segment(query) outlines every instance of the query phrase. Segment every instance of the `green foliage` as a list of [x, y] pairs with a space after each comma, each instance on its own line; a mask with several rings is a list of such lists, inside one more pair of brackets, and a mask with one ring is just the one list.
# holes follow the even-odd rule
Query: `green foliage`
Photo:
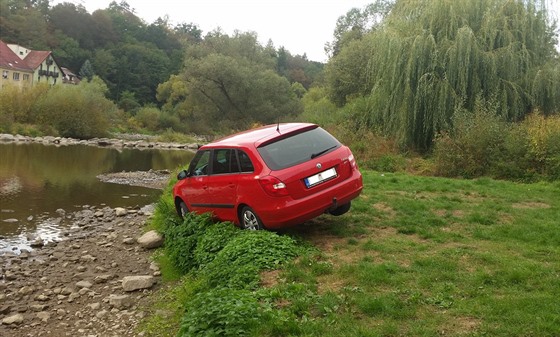
[[31, 123], [35, 122], [33, 114], [33, 108], [39, 98], [47, 94], [49, 87], [46, 83], [44, 84], [39, 84], [24, 90], [16, 86], [12, 86], [8, 85], [2, 88], [0, 92], [0, 106], [2, 107], [0, 110], [0, 129], [4, 132], [12, 132], [11, 128], [14, 123]]
[[88, 58], [83, 64], [80, 69], [79, 71], [79, 75], [83, 78], [81, 79], [86, 79], [90, 82], [95, 74], [93, 68]]
[[46, 85], [38, 85], [22, 90], [16, 87], [6, 87], [0, 93], [0, 103], [2, 107], [0, 114], [1, 127], [7, 132], [19, 132], [19, 130], [13, 129], [11, 125], [32, 124], [37, 125], [42, 134], [58, 135], [76, 138], [87, 138], [100, 137], [106, 135], [110, 119], [116, 114], [116, 108], [112, 102], [105, 98], [107, 88], [101, 79], [94, 77], [91, 82], [82, 82], [79, 86], [67, 85], [57, 85], [50, 88]]
[[[346, 42], [338, 54], [331, 59], [327, 72], [333, 101], [341, 105], [356, 96], [367, 96], [368, 103], [365, 109], [353, 111], [350, 117], [355, 123], [355, 128], [374, 128], [395, 139], [401, 144], [422, 151], [431, 149], [434, 135], [449, 129], [454, 113], [461, 111], [475, 111], [477, 100], [492, 101], [497, 105], [493, 112], [509, 121], [519, 121], [529, 112], [538, 108], [545, 116], [560, 111], [560, 70], [555, 43], [556, 32], [553, 23], [549, 20], [544, 1], [475, 0], [447, 1], [400, 0], [396, 2], [381, 24], [362, 36], [355, 37]], [[356, 69], [367, 69], [362, 75]]]
[[[185, 274], [194, 268], [198, 268], [199, 266], [195, 257], [195, 252], [199, 240], [205, 233], [208, 228], [214, 224], [210, 214], [199, 216], [189, 213], [184, 218], [183, 222], [177, 221], [176, 216], [168, 218], [163, 232], [165, 239], [165, 251], [176, 268]], [[164, 203], [161, 207], [169, 205]], [[167, 215], [171, 217], [172, 214]]]
[[33, 113], [36, 117], [36, 121], [43, 125], [50, 125], [56, 129], [61, 136], [76, 138], [92, 138], [106, 135], [109, 124], [109, 116], [115, 112], [116, 108], [112, 102], [105, 98], [104, 93], [105, 87], [101, 80], [92, 80], [91, 84], [87, 82], [82, 82], [77, 86], [58, 85], [53, 87], [37, 101], [33, 108]]
[[490, 176], [503, 179], [526, 180], [544, 179], [553, 180], [560, 178], [560, 120], [559, 116], [546, 117], [538, 113], [531, 114], [521, 123], [513, 124], [505, 122], [489, 111], [478, 109], [474, 115], [467, 113], [457, 114], [451, 132], [440, 135], [436, 140], [434, 151], [434, 159], [437, 174], [445, 176], [461, 176], [470, 178], [484, 176]]
[[224, 288], [215, 288], [206, 292], [202, 292], [195, 295], [186, 305], [184, 318], [177, 336], [183, 337], [214, 336], [216, 337], [221, 336], [227, 337], [232, 336], [247, 336], [257, 324], [263, 315], [262, 308], [253, 293], [247, 291]]
[[175, 76], [158, 87], [158, 97], [164, 104], [165, 109], [187, 122], [187, 131], [196, 132], [207, 132], [207, 128], [228, 132], [232, 130], [246, 128], [255, 122], [266, 124], [275, 122], [277, 118], [296, 114], [301, 110], [297, 97], [288, 80], [275, 72], [273, 58], [258, 44], [256, 36], [250, 33], [237, 33], [232, 37], [217, 32], [207, 35], [203, 42], [188, 49], [185, 65], [180, 76]]
[[143, 107], [139, 109], [134, 118], [139, 124], [140, 126], [145, 128], [151, 131], [156, 131], [159, 126], [159, 120], [161, 115], [161, 111], [156, 107], [150, 106], [146, 106], [148, 107]]
[[293, 239], [267, 231], [242, 231], [230, 223], [215, 223], [210, 214], [198, 215], [190, 213], [181, 220], [176, 216], [171, 198], [163, 197], [158, 203], [151, 225], [158, 229], [165, 236], [164, 256], [178, 271], [190, 275], [190, 281], [200, 285], [184, 303], [185, 314], [178, 336], [232, 336], [245, 335], [254, 329], [266, 307], [259, 302], [252, 291], [257, 288], [260, 278], [260, 271], [280, 268], [282, 264], [296, 257], [300, 250]]
[[286, 236], [281, 236], [268, 231], [246, 231], [239, 235], [234, 237], [229, 241], [210, 263], [203, 267], [202, 274], [207, 278], [210, 285], [216, 287], [221, 286], [225, 286], [231, 289], [243, 289], [252, 290], [256, 288], [260, 280], [259, 271], [270, 269], [277, 269], [284, 263], [297, 256], [297, 250], [294, 240]]

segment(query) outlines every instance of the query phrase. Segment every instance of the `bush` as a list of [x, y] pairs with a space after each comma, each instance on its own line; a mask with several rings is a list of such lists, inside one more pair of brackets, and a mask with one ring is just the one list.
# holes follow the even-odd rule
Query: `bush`
[[45, 84], [39, 84], [29, 88], [20, 88], [16, 86], [8, 85], [0, 90], [0, 131], [5, 132], [10, 132], [24, 134], [24, 132], [19, 132], [11, 129], [14, 123], [19, 124], [17, 123], [25, 124], [34, 122], [34, 117], [32, 113], [34, 105], [38, 99], [46, 94], [49, 88], [49, 86]]
[[247, 336], [252, 329], [257, 325], [263, 314], [262, 308], [253, 294], [249, 291], [226, 289], [228, 288], [216, 288], [205, 292], [199, 293], [191, 300], [187, 303], [184, 318], [177, 336], [183, 337], [216, 336]]
[[176, 223], [170, 215], [163, 232], [165, 239], [165, 249], [166, 253], [175, 267], [179, 269], [182, 273], [187, 273], [191, 270], [199, 267], [194, 255], [199, 241], [205, 233], [208, 228], [214, 224], [210, 214], [201, 215], [199, 216], [189, 212], [184, 218], [182, 223]]
[[143, 127], [151, 131], [157, 131], [159, 127], [159, 120], [161, 115], [161, 111], [156, 107], [144, 107], [139, 109], [134, 119]]
[[473, 114], [463, 113], [457, 114], [451, 131], [440, 135], [436, 138], [433, 157], [436, 168], [436, 174], [444, 176], [461, 176], [469, 178], [487, 175], [495, 178], [528, 181], [539, 179], [547, 179], [552, 180], [560, 178], [560, 116], [545, 117], [536, 112], [531, 114], [521, 123], [507, 123], [488, 111], [478, 111]]
[[91, 82], [82, 81], [79, 86], [63, 85], [57, 85], [48, 90], [45, 95], [42, 95], [33, 106], [33, 113], [36, 117], [36, 122], [42, 125], [53, 126], [61, 136], [85, 139], [96, 137], [106, 136], [109, 125], [109, 119], [111, 114], [115, 113], [116, 107], [113, 103], [104, 97], [106, 87], [102, 81], [95, 79]]
[[289, 237], [280, 235], [267, 231], [242, 231], [239, 235], [233, 238], [216, 256], [213, 260], [204, 267], [201, 271], [207, 278], [210, 286], [224, 286], [234, 289], [246, 289], [250, 290], [254, 289], [258, 286], [259, 278], [259, 272], [268, 269], [275, 269], [279, 268], [281, 264], [290, 260], [298, 255], [296, 247], [295, 241]]

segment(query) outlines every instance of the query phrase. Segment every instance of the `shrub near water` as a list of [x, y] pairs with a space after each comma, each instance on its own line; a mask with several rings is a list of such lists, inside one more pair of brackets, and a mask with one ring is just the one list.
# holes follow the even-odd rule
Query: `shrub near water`
[[292, 238], [267, 231], [241, 231], [231, 223], [215, 223], [209, 214], [199, 215], [188, 213], [181, 223], [177, 217], [170, 214], [171, 209], [169, 202], [161, 201], [156, 212], [159, 219], [158, 212], [165, 212], [169, 215], [162, 230], [166, 238], [164, 250], [171, 263], [184, 274], [188, 274], [188, 280], [198, 284], [192, 296], [184, 303], [185, 313], [178, 336], [240, 336], [250, 334], [256, 327], [260, 317], [268, 314], [268, 307], [260, 302], [254, 291], [258, 288], [261, 271], [279, 268], [284, 263], [299, 255], [296, 243]]
[[434, 160], [438, 175], [453, 177], [460, 176], [470, 178], [487, 175], [495, 178], [520, 180], [529, 181], [541, 179], [555, 180], [560, 178], [560, 115], [545, 117], [537, 112], [530, 115], [521, 123], [507, 123], [491, 112], [485, 109], [481, 109], [472, 114], [463, 113], [456, 116], [452, 130], [439, 136], [435, 141]]

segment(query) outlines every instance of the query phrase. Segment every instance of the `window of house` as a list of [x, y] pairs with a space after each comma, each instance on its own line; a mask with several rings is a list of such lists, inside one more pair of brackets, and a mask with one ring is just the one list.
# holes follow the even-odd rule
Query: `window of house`
[[8, 77], [8, 71], [6, 70], [4, 70], [2, 74], [2, 78], [7, 79]]
[[19, 81], [20, 74], [18, 72], [14, 72], [13, 75], [13, 80], [18, 81]]
[[29, 74], [24, 74], [23, 77], [24, 82], [25, 81], [29, 81]]

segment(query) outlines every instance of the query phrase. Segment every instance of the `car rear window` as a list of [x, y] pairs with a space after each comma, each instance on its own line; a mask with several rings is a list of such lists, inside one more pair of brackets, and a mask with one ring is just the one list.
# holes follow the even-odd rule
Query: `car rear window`
[[279, 170], [297, 165], [327, 153], [341, 146], [341, 145], [335, 138], [322, 128], [319, 127], [314, 129], [292, 135], [264, 145], [259, 147], [258, 151], [269, 168], [273, 170]]

